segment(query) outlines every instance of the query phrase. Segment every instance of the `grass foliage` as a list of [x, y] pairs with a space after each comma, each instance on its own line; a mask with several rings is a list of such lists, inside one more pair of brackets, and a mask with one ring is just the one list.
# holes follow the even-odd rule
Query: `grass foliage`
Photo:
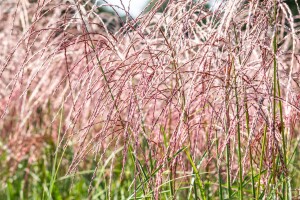
[[103, 12], [104, 8], [113, 5], [106, 3], [97, 5], [94, 1], [66, 0], [0, 0], [0, 120], [0, 199], [198, 199], [206, 200], [219, 199], [298, 199], [300, 184], [299, 141], [300, 121], [300, 26], [299, 3], [295, 0], [293, 10], [283, 1], [271, 0], [231, 1], [216, 1], [214, 6], [207, 1], [165, 1], [161, 0], [151, 1], [143, 13], [134, 20], [128, 13], [124, 18], [115, 13]]

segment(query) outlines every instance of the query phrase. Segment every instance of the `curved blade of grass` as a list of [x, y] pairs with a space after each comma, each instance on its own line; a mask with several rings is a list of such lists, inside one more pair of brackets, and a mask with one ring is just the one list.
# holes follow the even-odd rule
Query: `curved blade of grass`
[[186, 148], [185, 152], [189, 161], [192, 166], [194, 172], [196, 176], [197, 184], [200, 190], [201, 196], [203, 200], [206, 200], [204, 189], [203, 184], [200, 177], [199, 172], [195, 164], [192, 159], [190, 154], [188, 150]]

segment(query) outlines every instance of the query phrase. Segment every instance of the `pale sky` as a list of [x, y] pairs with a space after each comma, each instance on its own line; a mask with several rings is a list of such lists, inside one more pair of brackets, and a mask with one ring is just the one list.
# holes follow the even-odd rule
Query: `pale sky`
[[[135, 18], [136, 17], [141, 13], [149, 1], [149, 0], [105, 0], [110, 4], [115, 5], [121, 7], [121, 8], [123, 7], [121, 3], [121, 1], [123, 2], [123, 6], [124, 4], [126, 10], [128, 11], [128, 5], [129, 7], [129, 12], [131, 16]], [[125, 13], [122, 9], [118, 9], [116, 6], [115, 8], [120, 15], [124, 15]]]

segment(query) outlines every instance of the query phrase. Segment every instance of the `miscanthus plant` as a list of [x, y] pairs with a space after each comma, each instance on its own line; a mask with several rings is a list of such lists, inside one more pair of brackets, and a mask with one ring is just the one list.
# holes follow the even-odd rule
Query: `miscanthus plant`
[[0, 107], [1, 199], [205, 199], [299, 199], [299, 142], [300, 84], [299, 3], [295, 0], [297, 13], [291, 11], [285, 1], [271, 0], [258, 0], [244, 1], [236, 0], [211, 2], [186, 0], [151, 1], [140, 16], [132, 18], [127, 11], [125, 18], [113, 13], [102, 12], [104, 7], [113, 6], [107, 3], [99, 4], [93, 1], [66, 0], [28, 1], [1, 1], [0, 22]]

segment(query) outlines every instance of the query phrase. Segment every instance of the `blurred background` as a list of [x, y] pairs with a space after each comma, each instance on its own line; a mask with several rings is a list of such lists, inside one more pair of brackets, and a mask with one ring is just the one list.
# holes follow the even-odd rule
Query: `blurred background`
[[[145, 8], [149, 3], [151, 0], [97, 0], [98, 3], [103, 5], [104, 10], [112, 12], [114, 12], [114, 9], [117, 11], [120, 16], [124, 16], [125, 15], [125, 11], [124, 10], [128, 11], [131, 16], [131, 17], [136, 18]], [[293, 15], [297, 15], [297, 6], [294, 0], [285, 0], [284, 2], [288, 4], [291, 9], [293, 13]], [[210, 0], [210, 5], [212, 9], [221, 3], [222, 0]], [[298, 4], [300, 4], [300, 1], [298, 0]], [[168, 0], [165, 1], [168, 2]], [[155, 1], [151, 1], [153, 2], [155, 2]]]

